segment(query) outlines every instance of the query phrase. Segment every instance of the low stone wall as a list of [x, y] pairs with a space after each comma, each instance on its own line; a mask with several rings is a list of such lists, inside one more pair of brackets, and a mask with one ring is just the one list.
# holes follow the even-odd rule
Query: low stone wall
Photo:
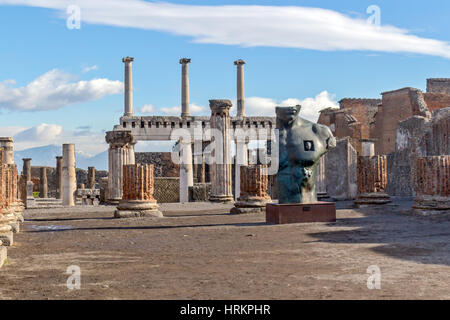
[[179, 192], [180, 187], [180, 183], [179, 178], [175, 177], [155, 177], [154, 184], [154, 192], [153, 196], [157, 201], [159, 203], [176, 203], [180, 201]]

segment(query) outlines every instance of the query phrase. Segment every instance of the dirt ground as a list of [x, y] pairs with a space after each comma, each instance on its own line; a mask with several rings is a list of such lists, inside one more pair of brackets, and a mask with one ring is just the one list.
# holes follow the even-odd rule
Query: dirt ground
[[[255, 214], [234, 216], [226, 214], [231, 206], [200, 203], [161, 205], [166, 217], [159, 219], [144, 218], [124, 219], [112, 219], [114, 207], [81, 207], [26, 211], [21, 233], [15, 235], [15, 245], [8, 250], [8, 262], [0, 271], [0, 299], [450, 299], [450, 215], [435, 217], [416, 216], [408, 213], [409, 202], [399, 202], [380, 208], [350, 209], [350, 203], [339, 202], [336, 223], [324, 223], [277, 225], [266, 225], [264, 214]], [[79, 266], [81, 271], [81, 289], [69, 290], [66, 284], [68, 278], [67, 269], [71, 265]], [[377, 265], [381, 272], [381, 289], [367, 289], [367, 267]]]

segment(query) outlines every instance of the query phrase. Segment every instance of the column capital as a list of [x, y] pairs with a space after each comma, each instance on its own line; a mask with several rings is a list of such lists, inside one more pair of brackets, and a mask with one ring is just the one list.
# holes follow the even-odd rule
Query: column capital
[[21, 160], [26, 161], [30, 161], [33, 159], [31, 158], [24, 158]]
[[218, 99], [214, 100], [209, 100], [212, 115], [224, 115], [229, 116], [229, 110], [232, 106], [232, 104], [230, 100], [226, 99]]
[[109, 144], [111, 148], [117, 148], [124, 147], [126, 144], [131, 143], [135, 140], [134, 139], [131, 133], [131, 131], [127, 131], [123, 130], [125, 131], [110, 131], [106, 132], [105, 141]]
[[235, 61], [234, 60], [234, 65], [238, 65], [237, 66], [246, 64], [244, 60], [240, 59], [239, 59]]
[[180, 64], [189, 64], [191, 61], [191, 59], [187, 58], [181, 58], [179, 61]]
[[132, 57], [127, 56], [127, 57], [122, 58], [122, 61], [123, 63], [132, 62], [134, 61], [134, 58]]
[[[55, 157], [57, 160], [62, 159], [64, 158], [61, 156], [57, 156]], [[23, 160], [25, 160], [24, 158]]]

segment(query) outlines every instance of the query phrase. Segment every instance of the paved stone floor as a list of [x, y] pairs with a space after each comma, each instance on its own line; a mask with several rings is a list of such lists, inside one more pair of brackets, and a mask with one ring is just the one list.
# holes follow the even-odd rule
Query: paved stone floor
[[[338, 221], [332, 224], [326, 223], [280, 225], [265, 225], [264, 215], [256, 214], [235, 216], [225, 214], [232, 206], [202, 203], [162, 205], [166, 217], [161, 219], [138, 218], [130, 219], [112, 219], [114, 207], [84, 207], [26, 210], [22, 233], [15, 235], [15, 245], [8, 250], [8, 262], [0, 271], [0, 299], [381, 299], [450, 299], [450, 216], [422, 217], [408, 213], [409, 202], [400, 202], [377, 209], [350, 209], [350, 203], [338, 202]], [[73, 264], [81, 268], [81, 290], [67, 290], [67, 268]], [[367, 267], [377, 265], [381, 271], [381, 290], [367, 289]]]

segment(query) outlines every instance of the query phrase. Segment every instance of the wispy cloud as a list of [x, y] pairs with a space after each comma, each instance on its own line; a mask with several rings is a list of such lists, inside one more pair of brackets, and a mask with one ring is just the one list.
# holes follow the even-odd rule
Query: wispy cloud
[[[415, 53], [450, 58], [450, 46], [449, 42], [415, 36], [411, 31], [387, 25], [379, 26], [367, 24], [364, 19], [343, 14], [336, 11], [318, 8], [295, 6], [232, 5], [212, 6], [186, 5], [138, 0], [80, 0], [75, 3], [80, 6], [82, 22], [86, 23], [154, 30], [192, 37], [195, 42], [245, 46], [264, 46], [298, 48], [320, 50], [359, 50], [385, 52], [398, 52]], [[63, 19], [67, 18], [66, 8], [74, 3], [73, 0], [0, 0], [0, 4], [33, 6], [59, 10]]]
[[98, 66], [96, 65], [92, 65], [94, 66], [88, 66], [83, 68], [82, 72], [85, 73], [96, 70], [98, 70]]
[[316, 122], [319, 116], [319, 111], [326, 108], [339, 108], [339, 104], [335, 101], [335, 97], [326, 91], [323, 91], [314, 97], [309, 97], [304, 99], [294, 98], [290, 98], [280, 101], [274, 99], [261, 97], [250, 97], [245, 99], [245, 113], [249, 116], [275, 116], [275, 106], [288, 106], [301, 105], [302, 107], [299, 115], [311, 121]]
[[121, 81], [115, 81], [107, 79], [94, 79], [86, 81], [82, 80], [78, 80], [76, 76], [65, 73], [57, 69], [53, 69], [35, 79], [23, 87], [14, 87], [16, 81], [12, 80], [0, 81], [0, 108], [24, 111], [54, 110], [72, 104], [90, 101], [99, 99], [109, 95], [121, 93], [123, 89], [123, 85]]
[[[190, 114], [195, 115], [199, 115], [207, 112], [207, 111], [206, 107], [198, 105], [194, 103], [190, 103], [189, 108]], [[159, 110], [166, 114], [171, 115], [178, 115], [178, 117], [181, 113], [181, 106], [176, 106], [172, 107], [163, 107]]]
[[143, 106], [139, 109], [140, 114], [141, 113], [147, 114], [152, 113], [153, 113], [155, 109], [153, 105], [151, 104], [147, 104]]

